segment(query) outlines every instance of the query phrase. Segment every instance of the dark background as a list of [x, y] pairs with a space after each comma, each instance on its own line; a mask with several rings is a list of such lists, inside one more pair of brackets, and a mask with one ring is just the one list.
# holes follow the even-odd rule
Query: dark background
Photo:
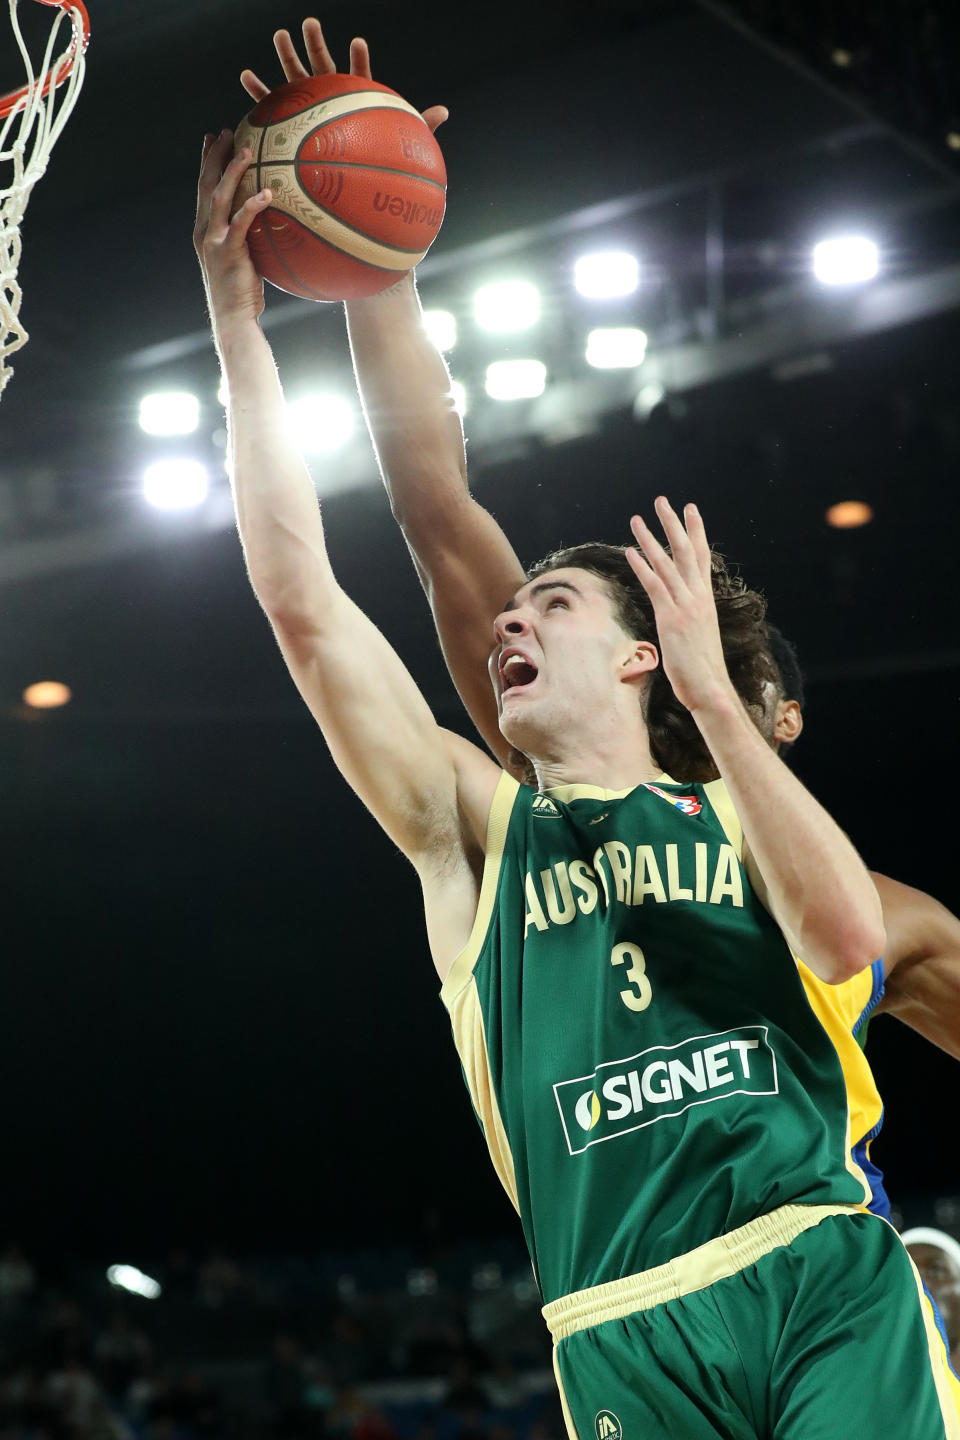
[[[429, 961], [414, 876], [344, 786], [294, 691], [250, 589], [224, 508], [225, 480], [199, 516], [144, 513], [136, 475], [149, 444], [135, 427], [138, 394], [172, 381], [208, 396], [200, 440], [216, 458], [216, 372], [189, 235], [202, 132], [236, 122], [247, 107], [236, 77], [244, 63], [275, 79], [270, 32], [301, 17], [261, 3], [171, 0], [153, 8], [94, 0], [87, 84], [24, 221], [23, 316], [32, 334], [0, 409], [0, 817], [5, 885], [0, 1110], [5, 1172], [2, 1228], [36, 1254], [131, 1258], [219, 1243], [239, 1252], [397, 1243], [439, 1225], [450, 1239], [512, 1230], [470, 1111]], [[787, 292], [814, 318], [832, 303], [805, 278], [809, 243], [840, 223], [879, 234], [887, 276], [921, 285], [956, 263], [955, 20], [945, 6], [809, 8], [745, 5], [727, 12], [690, 4], [352, 5], [332, 0], [321, 15], [338, 58], [355, 32], [370, 38], [375, 74], [419, 104], [448, 103], [453, 117], [441, 133], [450, 179], [448, 220], [422, 275], [423, 300], [467, 312], [473, 287], [502, 253], [521, 256], [556, 220], [617, 197], [654, 196], [649, 208], [615, 210], [615, 224], [559, 224], [539, 254], [555, 368], [575, 312], [563, 263], [601, 239], [635, 239], [647, 267], [637, 312], [652, 338], [735, 350]], [[481, 398], [467, 418], [473, 486], [530, 562], [560, 542], [627, 539], [627, 516], [661, 492], [700, 503], [712, 538], [768, 596], [771, 616], [797, 644], [809, 678], [808, 721], [795, 766], [876, 867], [958, 906], [952, 789], [960, 688], [956, 557], [960, 342], [956, 288], [945, 287], [920, 316], [810, 346], [795, 334], [779, 354], [816, 362], [788, 381], [769, 357], [671, 396], [641, 425], [627, 404], [609, 407], [581, 436], [556, 444], [536, 433], [498, 446]], [[443, 723], [464, 728], [419, 591], [369, 457], [341, 487], [336, 454], [313, 465], [337, 573], [406, 659]], [[887, 1018], [872, 1026], [871, 1055], [889, 1108], [878, 1155], [896, 1198], [924, 1197], [958, 1185], [950, 1133], [954, 1064]], [[271, 292], [269, 330], [284, 377], [324, 373], [350, 389], [338, 307], [297, 306]], [[704, 194], [723, 194], [725, 256], [723, 301], [704, 299]], [[64, 711], [36, 715], [19, 703], [25, 685], [48, 677], [68, 682], [76, 698]], [[870, 502], [876, 519], [862, 531], [829, 530], [825, 507], [848, 497]], [[495, 357], [469, 338], [449, 358], [455, 377]], [[6, 50], [0, 80], [16, 81]]]

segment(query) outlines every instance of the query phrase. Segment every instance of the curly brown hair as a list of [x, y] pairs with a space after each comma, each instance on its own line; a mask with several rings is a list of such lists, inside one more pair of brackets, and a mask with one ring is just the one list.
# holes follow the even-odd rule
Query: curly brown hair
[[[758, 591], [750, 590], [719, 553], [711, 551], [712, 581], [724, 654], [732, 683], [748, 709], [762, 712], [764, 683], [777, 677], [770, 655], [765, 621], [766, 601]], [[624, 548], [601, 542], [589, 542], [553, 551], [526, 572], [527, 582], [561, 568], [579, 568], [599, 577], [605, 584], [617, 622], [630, 638], [658, 643], [653, 606], [630, 566]], [[678, 780], [703, 782], [716, 778], [717, 768], [689, 711], [677, 699], [661, 666], [652, 672], [642, 697], [652, 756], [667, 774]], [[537, 784], [532, 765], [520, 751], [513, 755], [526, 783]]]

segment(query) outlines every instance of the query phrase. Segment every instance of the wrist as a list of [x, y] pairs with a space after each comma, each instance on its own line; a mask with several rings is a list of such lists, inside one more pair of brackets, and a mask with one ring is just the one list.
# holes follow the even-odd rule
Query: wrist
[[405, 272], [393, 285], [371, 295], [345, 301], [344, 305], [348, 314], [360, 314], [375, 311], [400, 299], [416, 298], [414, 271]]

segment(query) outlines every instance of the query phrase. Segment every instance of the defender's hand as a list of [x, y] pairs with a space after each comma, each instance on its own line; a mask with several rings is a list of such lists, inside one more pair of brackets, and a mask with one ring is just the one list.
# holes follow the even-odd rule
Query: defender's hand
[[267, 189], [249, 198], [231, 219], [236, 189], [251, 160], [251, 153], [248, 147], [233, 159], [233, 132], [223, 130], [219, 137], [205, 136], [198, 190], [194, 243], [200, 261], [214, 328], [218, 331], [227, 320], [258, 318], [264, 307], [263, 283], [253, 266], [246, 239], [251, 223], [269, 204], [273, 194]]
[[[274, 33], [274, 45], [287, 82], [294, 81], [311, 75], [336, 74], [337, 68], [324, 39], [320, 22], [313, 17], [302, 22], [304, 46], [310, 65], [309, 71], [302, 62], [289, 32], [283, 28]], [[368, 79], [372, 79], [368, 44], [363, 38], [353, 38], [350, 49], [350, 74]], [[252, 70], [246, 69], [241, 74], [241, 83], [254, 102], [260, 102], [271, 90]], [[433, 133], [449, 116], [445, 106], [433, 106], [422, 112], [422, 118]]]
[[685, 507], [686, 528], [665, 498], [660, 496], [654, 504], [672, 553], [668, 554], [639, 515], [632, 518], [631, 528], [639, 548], [627, 548], [627, 559], [654, 607], [663, 668], [678, 699], [692, 712], [735, 695], [724, 660], [712, 584], [710, 548], [699, 512], [693, 503]]

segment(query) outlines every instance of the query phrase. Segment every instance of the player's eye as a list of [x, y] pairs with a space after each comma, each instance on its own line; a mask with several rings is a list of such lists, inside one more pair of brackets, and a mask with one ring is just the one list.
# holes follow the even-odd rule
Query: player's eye
[[557, 606], [564, 608], [569, 608], [566, 598], [561, 595], [557, 595], [548, 600], [547, 609], [549, 610]]

